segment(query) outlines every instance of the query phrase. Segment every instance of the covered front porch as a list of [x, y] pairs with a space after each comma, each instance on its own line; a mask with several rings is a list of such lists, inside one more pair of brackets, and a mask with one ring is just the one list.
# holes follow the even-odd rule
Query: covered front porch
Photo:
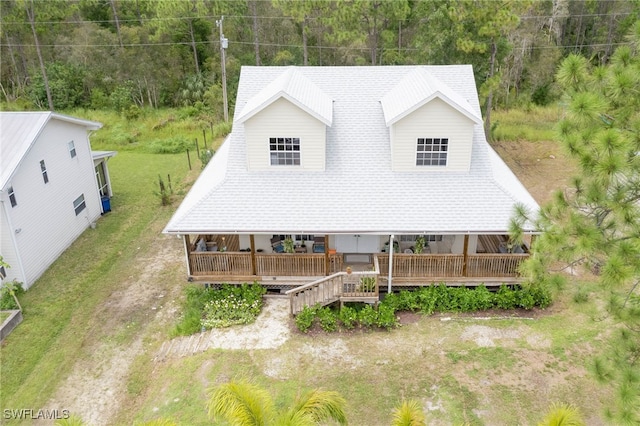
[[[426, 285], [436, 282], [444, 282], [451, 285], [477, 285], [481, 283], [516, 283], [521, 281], [518, 271], [519, 265], [529, 257], [527, 244], [515, 247], [508, 243], [508, 236], [501, 234], [481, 234], [425, 235], [426, 245], [420, 250], [416, 250], [416, 235], [401, 235], [391, 238], [387, 235], [326, 234], [322, 235], [234, 234], [183, 235], [187, 260], [189, 280], [201, 282], [247, 282], [257, 281], [270, 287], [284, 289], [345, 271], [349, 265], [358, 270], [374, 270], [374, 264], [378, 263], [380, 278], [387, 284], [390, 277], [394, 287]], [[288, 252], [283, 251], [282, 242], [290, 238]]]

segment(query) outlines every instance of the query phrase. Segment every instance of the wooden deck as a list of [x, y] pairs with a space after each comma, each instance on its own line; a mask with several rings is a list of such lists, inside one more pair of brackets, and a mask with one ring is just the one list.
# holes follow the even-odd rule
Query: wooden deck
[[[189, 279], [203, 282], [222, 281], [248, 281], [271, 282], [277, 280], [303, 280], [307, 278], [325, 277], [345, 270], [341, 254], [308, 254], [286, 253], [272, 254], [241, 252], [189, 252]], [[427, 284], [435, 281], [448, 282], [476, 282], [491, 281], [518, 282], [520, 278], [518, 272], [519, 265], [529, 257], [528, 253], [517, 254], [511, 253], [493, 253], [464, 255], [460, 254], [415, 254], [395, 253], [393, 257], [392, 277], [394, 282], [401, 283]], [[389, 274], [389, 253], [378, 253], [372, 256], [379, 264], [380, 273], [384, 278]]]

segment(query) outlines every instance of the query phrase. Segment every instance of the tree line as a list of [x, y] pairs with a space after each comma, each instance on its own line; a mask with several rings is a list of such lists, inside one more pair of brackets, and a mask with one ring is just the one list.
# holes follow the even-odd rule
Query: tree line
[[[62, 110], [76, 107], [126, 111], [129, 107], [168, 107], [187, 106], [205, 109], [222, 119], [221, 34], [229, 41], [225, 62], [231, 110], [241, 65], [296, 65], [305, 66], [439, 64], [472, 64], [487, 114], [495, 104], [507, 106], [532, 102], [543, 105], [556, 99], [553, 76], [561, 60], [571, 54], [585, 55], [594, 65], [608, 64], [616, 47], [627, 44], [625, 36], [640, 13], [640, 1], [550, 0], [545, 1], [523, 0], [270, 0], [3, 0], [0, 4], [0, 85], [4, 104], [17, 107]], [[222, 28], [217, 25], [223, 15]]]

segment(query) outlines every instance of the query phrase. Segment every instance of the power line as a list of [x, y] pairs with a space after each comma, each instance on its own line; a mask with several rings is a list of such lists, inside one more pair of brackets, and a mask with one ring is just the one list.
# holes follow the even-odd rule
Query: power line
[[[97, 44], [40, 44], [40, 47], [80, 47], [87, 48], [110, 47], [151, 47], [156, 46], [160, 47], [167, 46], [190, 46], [194, 44], [199, 45], [220, 45], [219, 39], [214, 41], [200, 41], [142, 43], [125, 43], [121, 46], [119, 43]], [[631, 45], [631, 43], [621, 43], [597, 43], [561, 45], [551, 46], [529, 46], [526, 50], [540, 50], [557, 49], [595, 47], [601, 47]], [[316, 49], [340, 49], [369, 51], [371, 47], [335, 46], [311, 45], [307, 48]], [[299, 44], [289, 44], [261, 42], [259, 46], [290, 48], [302, 48], [303, 46]], [[387, 51], [419, 51], [423, 49], [406, 47], [400, 48], [394, 47], [382, 48]], [[28, 44], [22, 43], [18, 44], [0, 43], [0, 47], [35, 47], [35, 44]], [[234, 41], [229, 44], [249, 45], [253, 45], [253, 42], [239, 41]]]
[[[519, 16], [520, 20], [539, 19], [561, 19], [593, 17], [625, 17], [635, 15], [635, 12], [623, 12], [619, 13], [583, 14], [551, 15], [527, 15]], [[221, 15], [199, 15], [196, 16], [160, 17], [133, 19], [118, 19], [118, 23], [147, 23], [157, 21], [186, 21], [198, 19], [215, 21]], [[85, 23], [108, 24], [115, 24], [115, 18], [108, 20], [70, 20], [48, 21], [35, 21], [35, 25], [42, 24], [61, 24], [76, 25]], [[256, 19], [270, 20], [275, 19], [281, 20], [286, 19], [295, 20], [292, 16], [255, 16]], [[224, 15], [228, 19], [232, 19], [236, 18], [243, 19], [255, 19], [252, 15]], [[30, 25], [30, 21], [14, 21], [12, 22], [2, 22], [2, 25]], [[314, 21], [323, 19], [323, 17], [308, 17], [306, 21]], [[395, 22], [406, 22], [407, 20], [401, 20], [399, 19]], [[468, 20], [465, 22], [470, 22], [473, 20]]]

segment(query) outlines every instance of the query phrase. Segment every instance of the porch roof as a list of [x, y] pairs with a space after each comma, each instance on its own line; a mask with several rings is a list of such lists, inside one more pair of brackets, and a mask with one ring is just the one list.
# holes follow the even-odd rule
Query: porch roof
[[[476, 116], [482, 117], [471, 66], [389, 66], [384, 67], [303, 67], [296, 69], [333, 100], [333, 125], [327, 129], [326, 166], [324, 171], [285, 170], [251, 171], [247, 170], [244, 126], [237, 119], [245, 104], [285, 70], [281, 67], [243, 67], [236, 101], [236, 118], [232, 132], [205, 169], [164, 230], [168, 233], [300, 233], [306, 234], [341, 233], [409, 234], [428, 233], [505, 233], [515, 204], [520, 203], [536, 212], [538, 204], [486, 141], [481, 122], [474, 125], [471, 166], [469, 172], [444, 172], [440, 171], [392, 172], [389, 132], [380, 100], [400, 81], [417, 68], [423, 68], [468, 102]], [[526, 231], [536, 231], [532, 224], [526, 224]]]

